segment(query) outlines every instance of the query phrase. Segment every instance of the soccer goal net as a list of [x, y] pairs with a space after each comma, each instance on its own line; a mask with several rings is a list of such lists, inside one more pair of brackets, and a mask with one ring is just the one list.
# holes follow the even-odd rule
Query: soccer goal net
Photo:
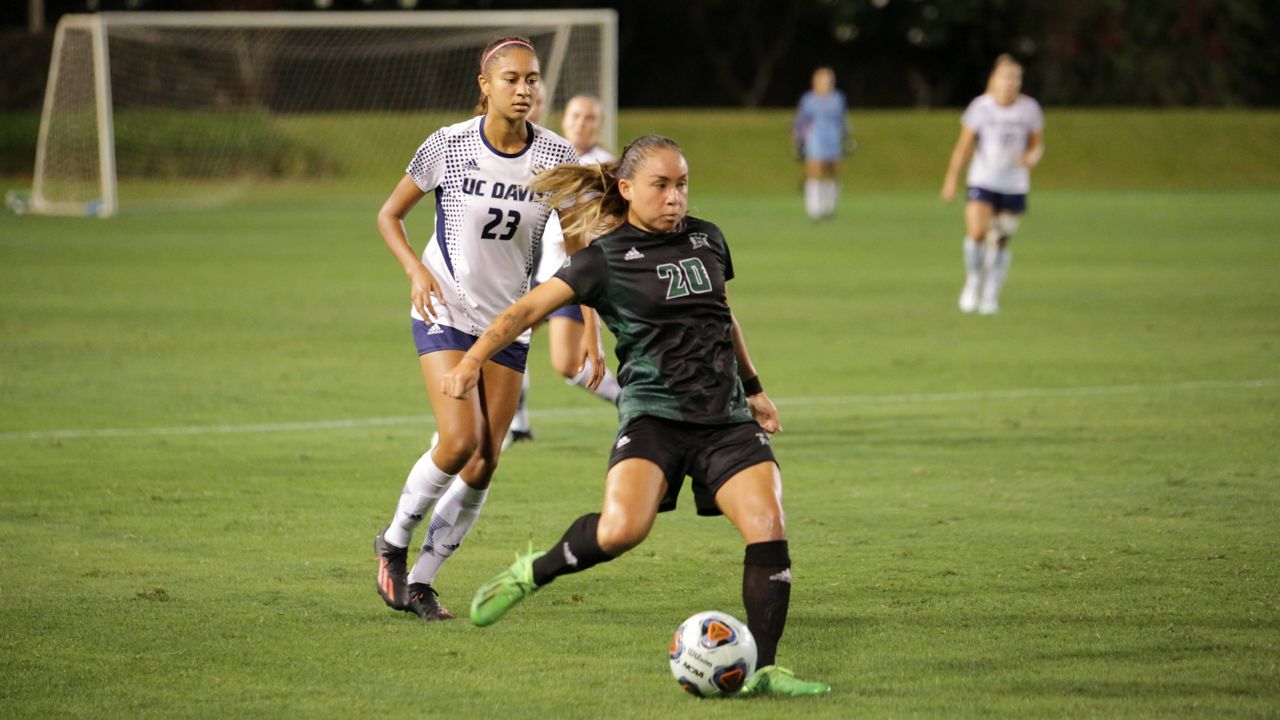
[[56, 32], [40, 130], [30, 208], [43, 213], [111, 216], [121, 209], [218, 204], [267, 183], [332, 182], [391, 188], [419, 143], [436, 128], [470, 118], [478, 96], [476, 79], [481, 49], [496, 36], [529, 36], [542, 56], [544, 114], [538, 122], [558, 130], [557, 112], [575, 93], [599, 96], [604, 110], [602, 143], [616, 148], [616, 13], [611, 10], [549, 11], [170, 13], [109, 13], [64, 16]]

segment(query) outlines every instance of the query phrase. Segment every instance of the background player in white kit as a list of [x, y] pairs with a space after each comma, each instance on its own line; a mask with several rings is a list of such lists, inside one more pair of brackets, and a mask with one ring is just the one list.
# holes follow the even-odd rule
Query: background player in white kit
[[[528, 332], [501, 351], [482, 368], [481, 391], [469, 399], [457, 400], [440, 392], [440, 380], [498, 314], [527, 291], [535, 256], [550, 210], [528, 186], [538, 171], [578, 160], [569, 141], [526, 120], [537, 96], [540, 78], [537, 54], [527, 38], [510, 37], [492, 41], [481, 54], [478, 80], [481, 95], [475, 118], [435, 131], [419, 148], [399, 183], [378, 214], [378, 231], [411, 280], [412, 329], [438, 430], [438, 439], [410, 470], [390, 525], [375, 538], [379, 594], [390, 607], [415, 613], [427, 621], [454, 617], [438, 603], [432, 583], [441, 564], [457, 549], [481, 510], [497, 463], [501, 443], [516, 408], [528, 350]], [[407, 241], [403, 220], [414, 206], [432, 190], [436, 199], [435, 232], [420, 260]], [[413, 531], [435, 504], [413, 572], [406, 572], [407, 550]]]
[[1021, 94], [1022, 66], [1007, 53], [997, 59], [985, 93], [972, 101], [961, 118], [962, 130], [953, 150], [941, 193], [942, 199], [949, 202], [955, 197], [959, 169], [968, 162], [964, 250], [966, 279], [958, 304], [962, 311], [993, 314], [999, 310], [998, 299], [1011, 263], [1010, 238], [1017, 229], [1020, 215], [1025, 212], [1030, 173], [1043, 155], [1043, 113], [1036, 100]]
[[[592, 309], [570, 304], [552, 313], [547, 320], [552, 367], [569, 382], [582, 387], [611, 403], [616, 402], [620, 389], [614, 374], [602, 365], [596, 366], [588, 356], [584, 342], [594, 343], [599, 353], [599, 329]], [[579, 94], [566, 103], [562, 125], [564, 136], [573, 144], [582, 164], [586, 165], [607, 163], [617, 158], [597, 142], [602, 120], [602, 106], [599, 98]], [[584, 238], [582, 242], [567, 242], [556, 213], [548, 221], [543, 236], [540, 260], [534, 277], [537, 283], [545, 282], [561, 268], [567, 255], [577, 250], [590, 239]], [[526, 407], [530, 376], [526, 373], [520, 404], [508, 435], [508, 442], [532, 439], [532, 429]]]

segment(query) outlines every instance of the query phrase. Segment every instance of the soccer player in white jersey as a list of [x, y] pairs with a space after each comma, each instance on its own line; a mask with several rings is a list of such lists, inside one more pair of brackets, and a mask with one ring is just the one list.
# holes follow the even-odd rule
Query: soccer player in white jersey
[[[592, 309], [577, 305], [569, 305], [550, 314], [547, 322], [550, 338], [550, 355], [553, 368], [570, 383], [580, 386], [612, 404], [616, 402], [620, 389], [616, 377], [606, 368], [594, 366], [588, 356], [589, 343], [599, 346], [599, 329]], [[577, 95], [566, 103], [562, 124], [564, 135], [574, 146], [582, 165], [597, 165], [616, 160], [615, 156], [599, 144], [598, 137], [602, 119], [602, 104], [595, 96]], [[561, 227], [558, 214], [552, 213], [544, 232], [540, 260], [534, 277], [537, 283], [545, 282], [561, 268], [567, 255], [577, 251], [585, 242], [576, 243], [571, 239], [567, 242]], [[532, 439], [532, 430], [526, 406], [530, 378], [527, 373], [520, 404], [508, 435], [508, 442]]]
[[1031, 97], [1021, 94], [1023, 68], [1012, 56], [1005, 54], [998, 58], [989, 79], [986, 93], [973, 100], [963, 114], [961, 132], [953, 150], [941, 194], [943, 200], [950, 202], [955, 196], [960, 168], [968, 163], [965, 221], [967, 234], [964, 240], [965, 283], [959, 299], [959, 309], [967, 313], [995, 314], [999, 308], [999, 296], [1011, 264], [1010, 240], [1025, 210], [1031, 171], [1042, 157], [1044, 120], [1040, 105]]
[[822, 67], [813, 72], [812, 89], [802, 96], [793, 127], [793, 135], [805, 164], [805, 204], [807, 213], [814, 221], [833, 216], [838, 195], [837, 177], [845, 146], [850, 137], [850, 129], [845, 117], [846, 107], [845, 95], [835, 87], [835, 72], [829, 67]]
[[[535, 257], [550, 210], [528, 186], [538, 171], [578, 160], [571, 142], [528, 121], [540, 80], [538, 55], [527, 38], [507, 37], [490, 42], [479, 58], [480, 99], [474, 118], [433, 132], [416, 152], [403, 177], [378, 214], [378, 231], [410, 279], [412, 330], [438, 431], [438, 440], [411, 468], [390, 523], [375, 539], [379, 594], [391, 608], [412, 612], [429, 621], [454, 617], [438, 603], [432, 584], [442, 563], [456, 550], [479, 514], [498, 460], [501, 444], [517, 406], [528, 349], [529, 333], [525, 333], [483, 366], [480, 393], [459, 401], [440, 392], [441, 380], [494, 318], [527, 291]], [[435, 232], [419, 260], [407, 238], [403, 219], [431, 191], [435, 198]], [[417, 563], [406, 573], [407, 553], [414, 529], [429, 516]]]

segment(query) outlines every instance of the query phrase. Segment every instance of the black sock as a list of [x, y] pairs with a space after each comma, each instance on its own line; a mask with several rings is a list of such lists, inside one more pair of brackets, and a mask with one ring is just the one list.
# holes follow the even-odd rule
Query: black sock
[[559, 541], [542, 556], [533, 562], [533, 579], [536, 586], [540, 587], [550, 582], [558, 576], [583, 571], [593, 566], [614, 559], [599, 546], [596, 537], [596, 530], [600, 517], [600, 513], [592, 513], [579, 518], [572, 523]]
[[758, 651], [757, 668], [774, 664], [778, 643], [783, 633], [787, 616], [791, 586], [790, 563], [787, 540], [748, 544], [744, 556], [743, 587], [743, 603], [746, 610], [748, 626], [756, 642]]

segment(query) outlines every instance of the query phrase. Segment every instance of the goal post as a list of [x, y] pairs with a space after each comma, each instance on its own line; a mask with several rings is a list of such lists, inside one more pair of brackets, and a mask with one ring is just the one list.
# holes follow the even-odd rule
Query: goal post
[[531, 37], [542, 59], [544, 115], [539, 123], [557, 129], [550, 119], [575, 93], [596, 95], [604, 108], [601, 142], [617, 149], [617, 14], [607, 10], [336, 12], [115, 12], [64, 16], [57, 27], [40, 125], [30, 209], [36, 213], [111, 216], [123, 209], [218, 204], [262, 183], [329, 181], [384, 186], [431, 130], [469, 118], [479, 92], [475, 80], [479, 55], [491, 38], [514, 33]]

